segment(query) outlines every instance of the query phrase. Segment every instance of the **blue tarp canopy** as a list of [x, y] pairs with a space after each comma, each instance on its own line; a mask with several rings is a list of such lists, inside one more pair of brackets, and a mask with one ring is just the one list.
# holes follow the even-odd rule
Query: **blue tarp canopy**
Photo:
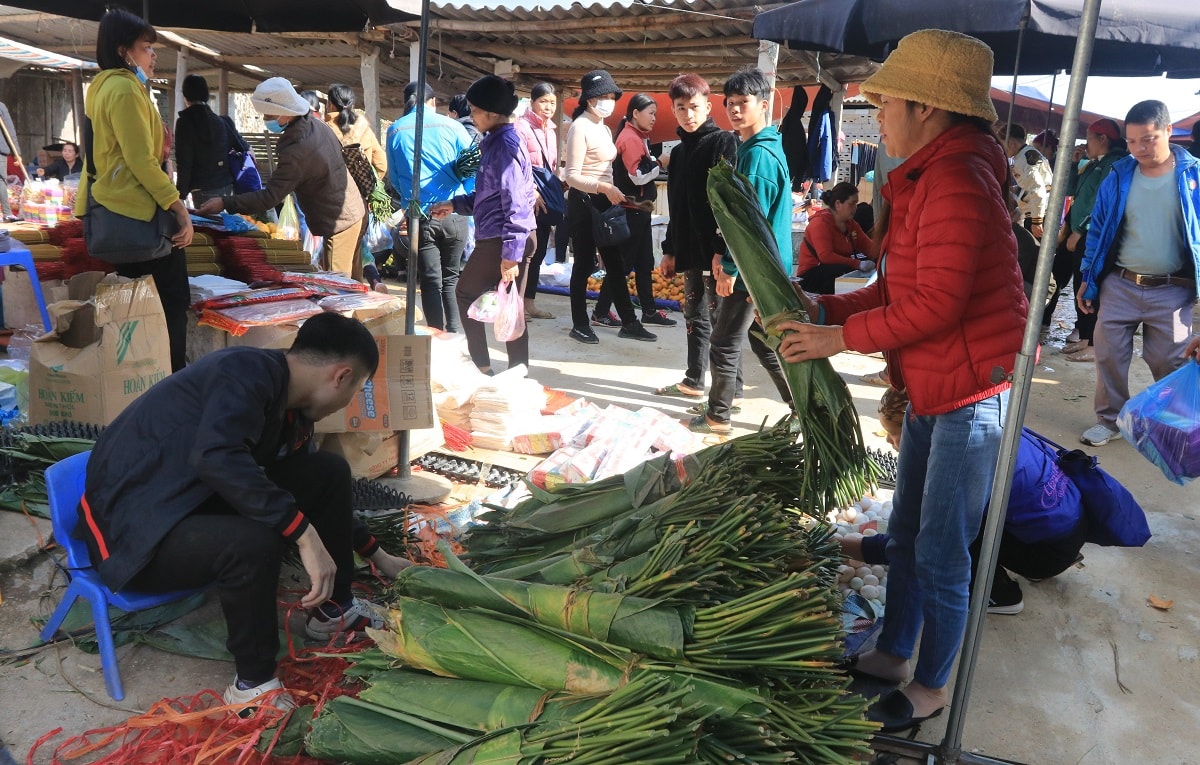
[[[899, 39], [916, 30], [934, 27], [967, 33], [986, 42], [995, 52], [995, 72], [1013, 72], [1020, 40], [1020, 73], [1047, 74], [1070, 69], [1084, 5], [1084, 0], [837, 0], [800, 0], [784, 7], [758, 14], [753, 25], [753, 37], [787, 44], [790, 48], [862, 55], [882, 61]], [[1200, 3], [1183, 0], [1103, 0], [1089, 74], [1100, 76], [1145, 76], [1200, 77]]]

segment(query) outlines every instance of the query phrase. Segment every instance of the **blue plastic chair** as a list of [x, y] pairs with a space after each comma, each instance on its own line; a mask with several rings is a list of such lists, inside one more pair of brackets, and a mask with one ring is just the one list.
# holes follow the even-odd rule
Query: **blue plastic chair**
[[91, 563], [86, 543], [72, 536], [79, 521], [78, 506], [84, 490], [87, 463], [91, 452], [85, 452], [65, 459], [47, 469], [45, 475], [54, 539], [65, 549], [71, 581], [58, 606], [39, 637], [48, 642], [58, 630], [77, 598], [85, 598], [90, 604], [98, 641], [107, 691], [114, 700], [123, 700], [124, 693], [118, 667], [109, 614], [110, 604], [126, 612], [143, 610], [190, 597], [200, 590], [177, 591], [164, 593], [144, 593], [125, 590], [113, 593], [102, 581]]
[[14, 245], [8, 252], [0, 252], [0, 267], [13, 266], [22, 266], [29, 274], [34, 297], [37, 302], [46, 332], [51, 332], [53, 328], [46, 304], [44, 295], [30, 250]]

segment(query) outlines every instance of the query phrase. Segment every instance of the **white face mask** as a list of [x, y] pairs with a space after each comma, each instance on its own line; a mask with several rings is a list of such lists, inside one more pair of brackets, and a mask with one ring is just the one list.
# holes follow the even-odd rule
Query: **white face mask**
[[613, 114], [615, 107], [615, 99], [602, 99], [596, 102], [592, 107], [593, 112], [598, 115], [601, 119], [606, 119]]

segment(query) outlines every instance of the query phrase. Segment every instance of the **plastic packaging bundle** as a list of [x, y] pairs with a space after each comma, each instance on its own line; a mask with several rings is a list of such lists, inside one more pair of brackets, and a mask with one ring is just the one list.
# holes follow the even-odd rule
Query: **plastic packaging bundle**
[[1118, 416], [1117, 424], [1124, 437], [1144, 456], [1160, 469], [1168, 479], [1178, 484], [1183, 485], [1200, 476], [1200, 362], [1189, 361], [1173, 373], [1161, 379], [1127, 402]]

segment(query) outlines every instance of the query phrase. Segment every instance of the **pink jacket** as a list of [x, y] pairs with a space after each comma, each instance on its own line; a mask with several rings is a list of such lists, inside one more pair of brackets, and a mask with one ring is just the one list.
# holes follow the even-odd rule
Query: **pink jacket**
[[526, 147], [532, 167], [539, 167], [549, 165], [556, 175], [560, 175], [558, 165], [558, 147], [555, 124], [552, 118], [544, 120], [528, 108], [513, 124]]

